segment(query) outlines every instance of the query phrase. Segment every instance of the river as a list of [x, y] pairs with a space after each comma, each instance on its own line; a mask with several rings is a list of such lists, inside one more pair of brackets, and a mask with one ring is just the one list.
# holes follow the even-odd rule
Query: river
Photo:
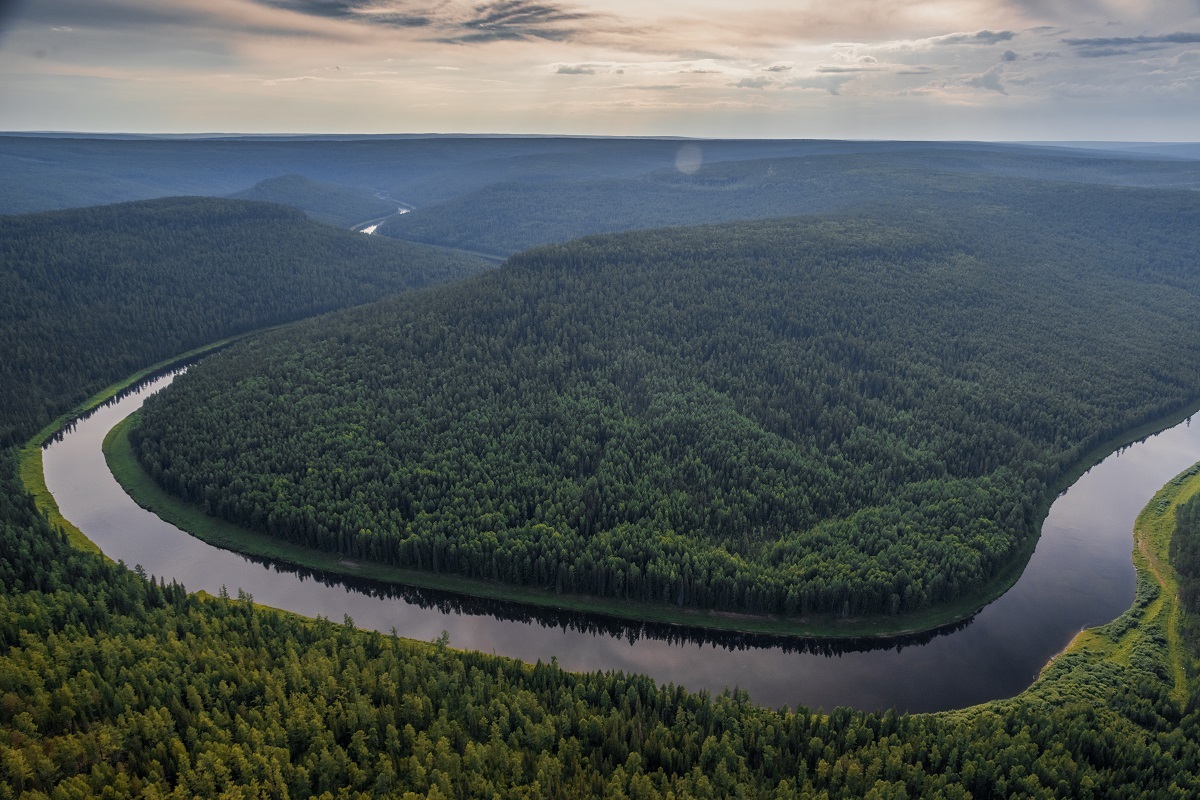
[[1200, 425], [1181, 424], [1115, 453], [1080, 478], [1051, 508], [1035, 553], [1016, 585], [966, 623], [936, 633], [884, 642], [838, 643], [773, 637], [716, 634], [664, 626], [646, 626], [575, 614], [534, 611], [509, 604], [465, 599], [433, 592], [361, 586], [252, 560], [197, 540], [137, 506], [118, 485], [105, 465], [100, 445], [107, 431], [175, 377], [164, 376], [75, 423], [43, 452], [45, 479], [63, 514], [110, 556], [196, 590], [245, 589], [259, 603], [341, 622], [347, 614], [360, 626], [430, 642], [446, 630], [452, 647], [480, 650], [530, 661], [557, 659], [558, 665], [573, 671], [612, 670], [645, 673], [661, 682], [717, 692], [726, 686], [743, 688], [761, 705], [833, 709], [836, 705], [920, 712], [962, 707], [1020, 693], [1080, 629], [1108, 622], [1129, 607], [1133, 599], [1132, 528], [1137, 513], [1162, 485], [1200, 458]]

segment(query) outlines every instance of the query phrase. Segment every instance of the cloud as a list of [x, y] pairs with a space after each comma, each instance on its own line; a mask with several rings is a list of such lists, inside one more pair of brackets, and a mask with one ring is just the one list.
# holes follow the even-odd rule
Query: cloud
[[775, 83], [771, 78], [760, 76], [744, 78], [729, 85], [737, 88], [741, 88], [761, 90]]
[[815, 68], [818, 73], [836, 74], [843, 73], [856, 73], [878, 71], [882, 68], [869, 64], [861, 64], [859, 65], [822, 65]]
[[1012, 62], [1018, 60], [1019, 58], [1018, 54], [1014, 50], [1009, 49], [1002, 54], [1001, 59], [1006, 62]]
[[1162, 49], [1173, 44], [1191, 44], [1200, 43], [1200, 32], [1175, 32], [1161, 35], [1144, 35], [1128, 37], [1062, 38], [1062, 42], [1076, 49], [1077, 56], [1088, 58], [1101, 58]]
[[443, 2], [413, 3], [406, 0], [252, 0], [258, 4], [311, 16], [375, 26], [402, 29], [429, 29], [435, 42], [451, 44], [486, 43], [500, 41], [565, 41], [576, 38], [584, 21], [599, 19], [599, 15], [570, 9], [550, 1], [526, 0], [496, 0], [467, 7]]
[[783, 84], [783, 88], [790, 89], [800, 89], [824, 92], [835, 96], [839, 95], [842, 87], [858, 77], [856, 73], [835, 72], [829, 73], [818, 72], [818, 74], [793, 78]]
[[330, 19], [349, 21], [364, 22], [401, 28], [417, 28], [431, 26], [435, 20], [425, 14], [401, 11], [399, 4], [391, 4], [373, 3], [366, 0], [255, 0], [258, 4], [280, 9]]
[[1078, 52], [1079, 56], [1085, 58], [1100, 58], [1133, 54], [1136, 51], [1126, 48], [1096, 48], [1094, 49], [1085, 49]]
[[1065, 38], [1061, 40], [1068, 45], [1080, 47], [1117, 47], [1166, 44], [1187, 44], [1200, 43], [1200, 33], [1186, 32], [1177, 32], [1173, 33], [1153, 36], [1121, 37], [1081, 38]]
[[563, 64], [557, 67], [555, 74], [566, 75], [595, 75], [595, 67], [584, 64], [573, 65]]
[[783, 63], [777, 63], [763, 69], [763, 71], [768, 72], [777, 73], [789, 71], [793, 68], [793, 64]]
[[1012, 40], [1017, 33], [1010, 30], [997, 31], [981, 30], [974, 33], [955, 33], [931, 38], [929, 41], [934, 44], [945, 45], [969, 44], [974, 45], [991, 45]]
[[964, 81], [964, 85], [972, 86], [978, 88], [982, 88], [1007, 95], [1007, 91], [1004, 86], [1001, 80], [1003, 73], [1002, 69], [1000, 65], [996, 65], [981, 74], [969, 77]]
[[[478, 43], [496, 41], [520, 41], [535, 40], [564, 41], [574, 38], [579, 33], [574, 25], [595, 16], [589, 13], [569, 11], [560, 6], [528, 0], [499, 0], [495, 2], [474, 6], [472, 17], [457, 23], [458, 33], [448, 36], [439, 37], [438, 41], [449, 43]], [[560, 27], [564, 23], [572, 23], [566, 27]]]

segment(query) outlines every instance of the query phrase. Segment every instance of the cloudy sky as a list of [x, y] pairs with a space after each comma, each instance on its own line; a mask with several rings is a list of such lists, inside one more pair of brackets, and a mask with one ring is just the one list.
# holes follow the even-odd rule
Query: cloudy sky
[[468, 132], [651, 135], [1024, 140], [1200, 140], [1200, 0], [540, 0], [0, 0], [0, 130], [183, 132]]

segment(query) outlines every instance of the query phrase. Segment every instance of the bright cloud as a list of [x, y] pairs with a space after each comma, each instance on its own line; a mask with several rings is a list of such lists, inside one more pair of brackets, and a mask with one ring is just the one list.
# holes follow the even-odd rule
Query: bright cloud
[[987, 138], [1195, 138], [1196, 120], [1180, 110], [1200, 106], [1200, 7], [1193, 3], [1149, 4], [1126, 0], [754, 0], [732, 9], [725, 0], [220, 0], [32, 0], [0, 17], [0, 128], [108, 130], [381, 131], [426, 130], [640, 134], [833, 136], [875, 138]]

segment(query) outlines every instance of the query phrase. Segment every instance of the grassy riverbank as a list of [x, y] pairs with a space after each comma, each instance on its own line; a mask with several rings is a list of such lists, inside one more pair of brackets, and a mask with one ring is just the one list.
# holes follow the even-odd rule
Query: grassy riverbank
[[249, 336], [275, 329], [281, 326], [273, 326], [225, 338], [186, 352], [148, 367], [102, 389], [69, 411], [57, 417], [36, 434], [19, 450], [18, 465], [20, 478], [25, 489], [33, 498], [38, 509], [52, 525], [65, 531], [74, 547], [90, 552], [101, 553], [100, 548], [63, 516], [45, 482], [42, 458], [43, 447], [71, 421], [111, 400], [149, 376], [186, 364]]
[[[348, 560], [336, 554], [292, 544], [205, 514], [201, 508], [167, 494], [141, 469], [129, 446], [128, 431], [136, 422], [136, 414], [116, 426], [104, 439], [104, 452], [107, 463], [120, 484], [139, 505], [202, 540], [219, 547], [335, 575], [426, 588], [477, 597], [630, 620], [695, 627], [732, 632], [836, 638], [884, 638], [928, 631], [967, 619], [1017, 582], [1037, 544], [1034, 539], [997, 578], [957, 601], [908, 615], [851, 618], [823, 617], [789, 618], [726, 613], [580, 595], [561, 595], [550, 591]], [[1155, 424], [1146, 425], [1094, 449], [1080, 465], [1063, 478], [1060, 491], [1117, 448], [1186, 418], [1184, 413]]]
[[1158, 491], [1137, 517], [1134, 530], [1132, 559], [1137, 571], [1137, 591], [1133, 605], [1119, 617], [1106, 625], [1081, 631], [1062, 653], [1046, 666], [1039, 681], [1026, 693], [1035, 695], [1069, 686], [1072, 692], [1089, 694], [1112, 684], [1112, 676], [1100, 672], [1116, 668], [1122, 676], [1149, 669], [1161, 674], [1169, 685], [1171, 698], [1182, 706], [1187, 702], [1189, 690], [1186, 664], [1190, 657], [1181, 639], [1180, 625], [1183, 612], [1178, 601], [1178, 579], [1168, 557], [1172, 537], [1176, 526], [1176, 509], [1200, 492], [1200, 464], [1196, 464], [1173, 479]]

